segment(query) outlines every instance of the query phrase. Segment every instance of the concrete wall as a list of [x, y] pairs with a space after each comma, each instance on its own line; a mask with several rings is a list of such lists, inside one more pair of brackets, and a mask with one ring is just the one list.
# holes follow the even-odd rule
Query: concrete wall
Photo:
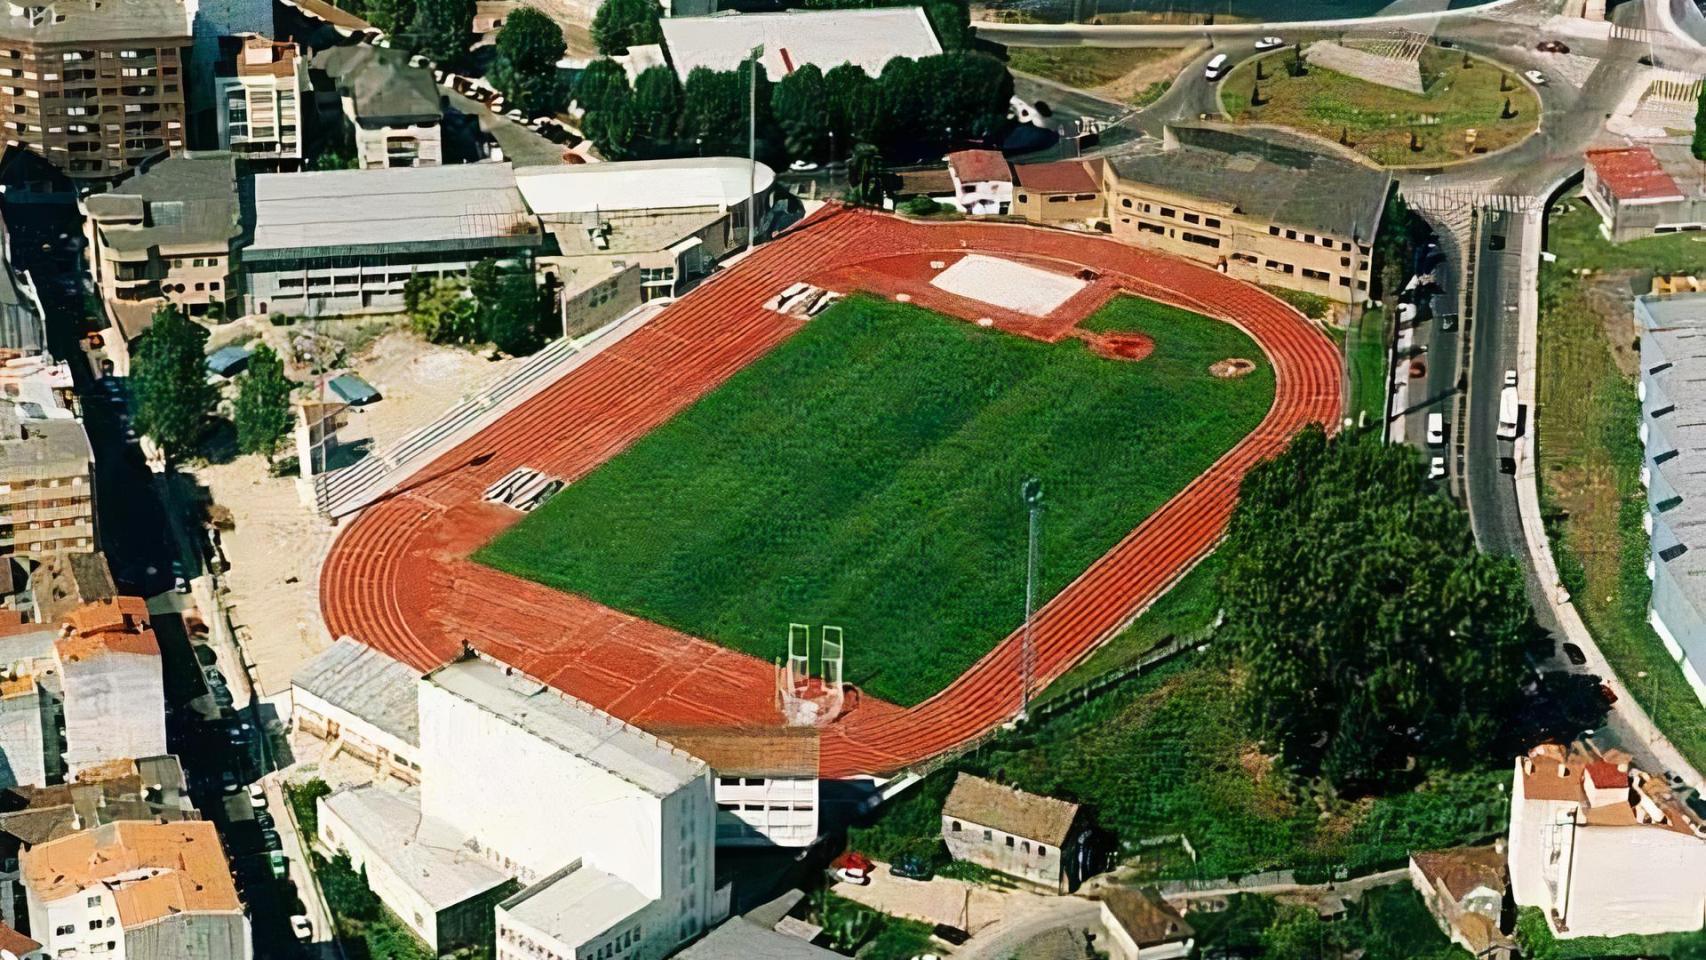
[[292, 687], [293, 721], [298, 727], [324, 739], [335, 739], [343, 741], [346, 748], [375, 763], [383, 771], [397, 776], [411, 783], [418, 782], [420, 774], [419, 748], [381, 729], [370, 722], [299, 687]]
[[370, 848], [356, 832], [322, 798], [317, 804], [318, 838], [321, 845], [328, 850], [345, 852], [349, 857], [352, 869], [359, 873], [365, 869], [368, 888], [418, 936], [437, 951], [445, 946], [439, 942], [439, 917], [434, 908], [385, 862], [377, 850]]
[[989, 181], [963, 182], [950, 173], [956, 192], [951, 202], [964, 213], [978, 215], [987, 215], [1008, 213], [1013, 195], [1013, 184], [1009, 181]]
[[67, 769], [72, 776], [88, 767], [112, 760], [154, 756], [168, 753], [165, 730], [163, 677], [160, 657], [153, 655], [108, 652], [72, 663], [61, 661], [60, 670], [63, 685]]
[[487, 255], [503, 260], [512, 255], [503, 251], [466, 251], [447, 247], [439, 256], [408, 262], [360, 264], [360, 254], [353, 258], [357, 265], [334, 267], [318, 263], [296, 267], [258, 261], [244, 263], [246, 313], [281, 313], [299, 316], [333, 316], [396, 313], [404, 309], [403, 287], [411, 275], [460, 277]]
[[1043, 193], [1018, 186], [1014, 190], [1011, 212], [1024, 217], [1032, 222], [1052, 224], [1057, 223], [1080, 222], [1105, 216], [1106, 206], [1100, 193], [1083, 194]]
[[1054, 889], [1062, 889], [1066, 883], [1062, 868], [1062, 849], [1039, 843], [982, 825], [944, 815], [942, 819], [942, 836], [951, 855], [956, 859], [971, 862], [1019, 878], [1029, 880]]
[[808, 846], [817, 838], [819, 787], [816, 778], [776, 778], [723, 776], [717, 778], [714, 794], [717, 806], [717, 844], [726, 846], [767, 845], [795, 847]]
[[[350, 101], [345, 99], [345, 112], [352, 125], [359, 166], [366, 169], [384, 168], [392, 166], [438, 166], [443, 162], [442, 131], [440, 122], [393, 127], [368, 128], [356, 123], [350, 113]], [[389, 146], [393, 141], [413, 144], [416, 156], [412, 163], [391, 163], [389, 156]]]

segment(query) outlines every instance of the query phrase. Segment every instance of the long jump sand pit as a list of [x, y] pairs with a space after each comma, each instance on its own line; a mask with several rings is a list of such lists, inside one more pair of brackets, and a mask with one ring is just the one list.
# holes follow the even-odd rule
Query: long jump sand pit
[[1048, 316], [1088, 285], [1085, 280], [1006, 259], [978, 254], [967, 254], [931, 280], [932, 285], [947, 292], [1035, 317]]

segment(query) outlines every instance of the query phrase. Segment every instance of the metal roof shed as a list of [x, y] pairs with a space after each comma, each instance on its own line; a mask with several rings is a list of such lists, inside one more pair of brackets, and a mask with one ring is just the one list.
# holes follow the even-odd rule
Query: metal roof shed
[[381, 394], [361, 377], [351, 373], [338, 375], [328, 382], [328, 386], [338, 397], [353, 406], [362, 406], [381, 399]]
[[210, 372], [219, 376], [229, 378], [242, 371], [251, 356], [249, 350], [240, 346], [227, 346], [215, 351], [206, 358], [205, 365]]

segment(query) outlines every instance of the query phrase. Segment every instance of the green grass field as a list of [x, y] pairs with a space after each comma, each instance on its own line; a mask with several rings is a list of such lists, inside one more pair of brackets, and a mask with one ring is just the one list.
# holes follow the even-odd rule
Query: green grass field
[[[1038, 597], [1050, 597], [1256, 425], [1272, 403], [1273, 372], [1252, 340], [1230, 325], [1141, 299], [1118, 298], [1085, 323], [1094, 330], [1139, 331], [1155, 339], [1156, 351], [1139, 364], [1103, 359], [1073, 339], [1049, 345], [949, 319], [906, 305], [857, 296], [820, 316], [789, 340], [489, 544], [476, 557], [483, 562], [767, 659], [785, 654], [788, 623], [837, 624], [847, 631], [847, 678], [876, 696], [911, 705], [942, 688], [1022, 621], [1026, 520], [1017, 492], [1027, 475], [1041, 478], [1046, 492]], [[1208, 365], [1233, 355], [1258, 361], [1258, 371], [1239, 380], [1215, 380]]]
[[1146, 64], [1153, 63], [1177, 53], [1177, 49], [1154, 47], [1121, 48], [1071, 47], [1032, 47], [1014, 46], [1007, 49], [1009, 68], [1077, 88], [1094, 88], [1111, 82]]

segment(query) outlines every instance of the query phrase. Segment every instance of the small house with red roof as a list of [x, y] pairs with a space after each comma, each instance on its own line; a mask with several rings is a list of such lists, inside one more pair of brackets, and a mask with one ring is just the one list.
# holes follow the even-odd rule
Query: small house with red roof
[[1657, 234], [1699, 230], [1706, 226], [1706, 190], [1702, 189], [1703, 165], [1691, 155], [1688, 145], [1667, 143], [1589, 150], [1585, 156], [1583, 195], [1602, 217], [1602, 232], [1610, 241], [1623, 241]]
[[1051, 224], [1086, 224], [1106, 216], [1101, 183], [1101, 165], [1099, 160], [1064, 160], [1044, 163], [1015, 164], [1012, 168], [1014, 180], [1012, 212], [1033, 222]]
[[1013, 198], [1013, 175], [1008, 163], [1001, 151], [984, 149], [954, 151], [947, 156], [949, 174], [954, 187], [953, 203], [964, 213], [974, 215], [1008, 214]]

